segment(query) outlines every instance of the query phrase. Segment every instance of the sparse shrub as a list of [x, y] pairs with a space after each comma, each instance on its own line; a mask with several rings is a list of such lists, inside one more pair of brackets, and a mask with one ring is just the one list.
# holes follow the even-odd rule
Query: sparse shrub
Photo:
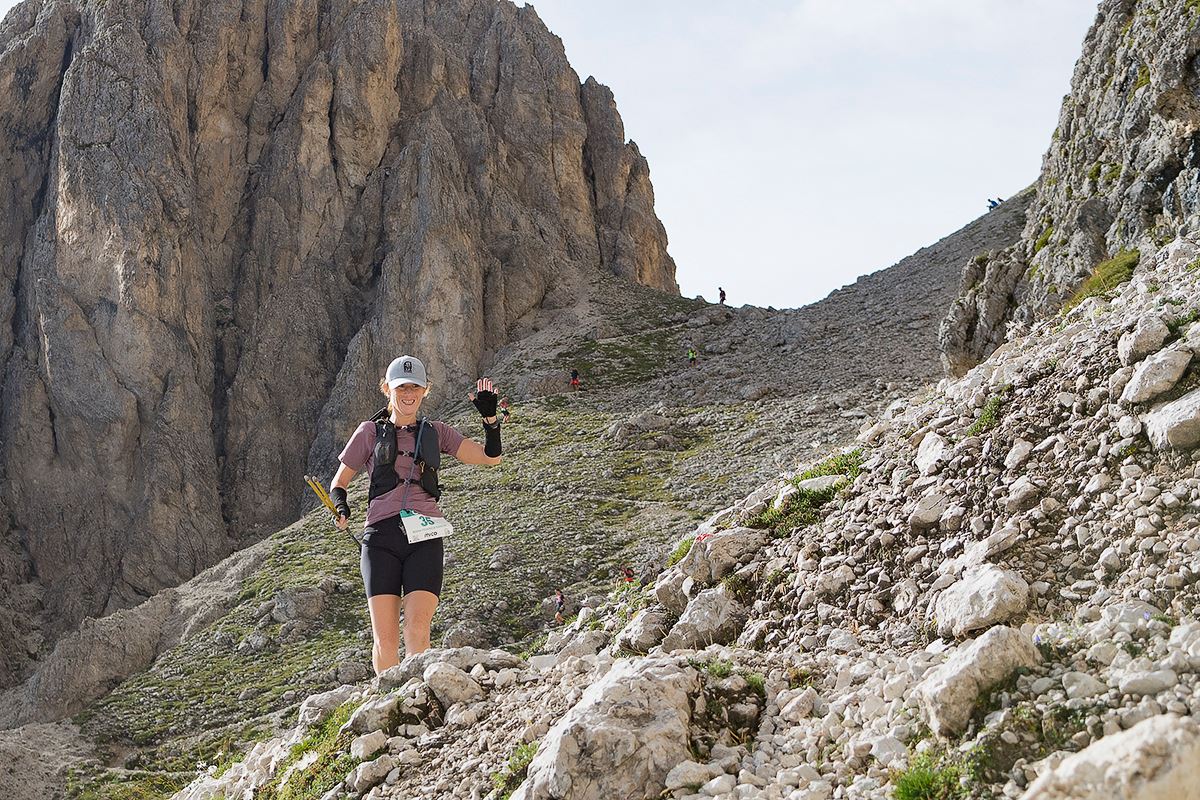
[[1087, 176], [1091, 181], [1097, 181], [1101, 175], [1102, 165], [1097, 161], [1088, 171]]
[[759, 697], [766, 698], [765, 678], [761, 673], [754, 673], [749, 673], [744, 676], [749, 686]]
[[750, 580], [736, 573], [731, 573], [722, 580], [722, 584], [725, 586], [729, 593], [739, 600], [739, 602], [746, 603], [753, 599], [754, 591], [754, 587]]
[[1098, 264], [1090, 277], [1086, 279], [1071, 299], [1063, 308], [1064, 314], [1088, 298], [1105, 294], [1131, 278], [1140, 257], [1139, 251], [1135, 249], [1121, 251], [1114, 257]]
[[706, 659], [708, 660], [693, 659], [689, 659], [689, 664], [694, 668], [705, 672], [714, 678], [719, 679], [723, 679], [729, 677], [733, 671], [733, 665], [730, 661], [719, 658]]
[[1123, 170], [1120, 164], [1111, 164], [1102, 176], [1102, 181], [1107, 183], [1112, 182], [1119, 178]]

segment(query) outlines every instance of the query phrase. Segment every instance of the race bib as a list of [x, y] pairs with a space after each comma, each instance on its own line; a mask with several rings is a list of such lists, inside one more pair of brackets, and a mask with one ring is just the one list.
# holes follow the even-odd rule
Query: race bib
[[411, 511], [400, 511], [400, 517], [409, 543], [414, 544], [431, 539], [447, 537], [453, 533], [453, 526], [444, 518], [434, 518]]

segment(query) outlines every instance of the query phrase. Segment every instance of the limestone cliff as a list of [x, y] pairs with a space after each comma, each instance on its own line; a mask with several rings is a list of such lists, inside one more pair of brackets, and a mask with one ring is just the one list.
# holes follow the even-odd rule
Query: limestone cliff
[[425, 355], [440, 391], [475, 374], [527, 311], [565, 304], [580, 280], [601, 269], [668, 292], [678, 292], [664, 229], [655, 216], [647, 163], [625, 134], [610, 91], [591, 79], [581, 85], [562, 48], [531, 8], [490, 0], [361, 0], [25, 0], [0, 25], [0, 324], [3, 404], [0, 414], [0, 685], [11, 684], [50, 638], [84, 617], [119, 609], [197, 573], [248, 538], [296, 517], [305, 468], [328, 465], [351, 425], [378, 404], [374, 386], [387, 360], [403, 350]]
[[1039, 178], [1021, 241], [988, 261], [968, 266], [960, 294], [943, 325], [941, 340], [946, 368], [959, 375], [1032, 321], [1061, 307], [1100, 263], [1124, 250], [1138, 250], [1143, 261], [1180, 235], [1196, 230], [1200, 209], [1200, 71], [1195, 57], [1200, 51], [1200, 8], [1186, 0], [1103, 0], [1087, 37]]

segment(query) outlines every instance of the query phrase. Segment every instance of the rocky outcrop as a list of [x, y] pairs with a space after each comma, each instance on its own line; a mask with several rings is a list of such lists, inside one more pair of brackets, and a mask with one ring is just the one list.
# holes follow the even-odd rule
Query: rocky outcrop
[[1022, 797], [1026, 800], [1183, 800], [1194, 797], [1200, 784], [1200, 727], [1194, 719], [1163, 715], [1144, 720], [1128, 730], [1100, 740], [1081, 752], [1067, 757], [1063, 762], [1036, 781]]
[[1138, 250], [1143, 261], [1179, 235], [1195, 232], [1200, 213], [1200, 108], [1194, 87], [1200, 76], [1195, 58], [1200, 48], [1195, 4], [1176, 0], [1163, 5], [1142, 0], [1104, 0], [1087, 37], [1048, 149], [1019, 243], [965, 267], [960, 293], [943, 324], [940, 339], [948, 372], [959, 376], [1002, 343], [1014, 331], [1025, 330], [1033, 320], [1062, 306], [1100, 263], [1124, 250]]
[[438, 394], [475, 375], [517, 320], [533, 309], [563, 306], [587, 276], [604, 270], [665, 291], [677, 291], [664, 230], [655, 216], [647, 163], [625, 134], [610, 91], [592, 79], [581, 85], [557, 40], [529, 7], [482, 0], [430, 4], [320, 0], [304, 3], [31, 0], [14, 9], [0, 29], [0, 130], [0, 360], [5, 401], [0, 419], [0, 575], [6, 600], [0, 614], [0, 686], [12, 682], [42, 646], [39, 627], [52, 638], [85, 616], [113, 612], [187, 579], [248, 539], [296, 518], [306, 471], [325, 472], [352, 426], [379, 405], [377, 378], [390, 358], [404, 350], [426, 357]]

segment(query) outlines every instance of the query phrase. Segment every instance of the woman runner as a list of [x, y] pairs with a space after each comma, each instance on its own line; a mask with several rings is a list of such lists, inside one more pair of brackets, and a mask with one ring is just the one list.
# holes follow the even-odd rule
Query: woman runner
[[[403, 609], [405, 655], [419, 653], [430, 647], [430, 628], [442, 586], [444, 549], [442, 538], [428, 538], [410, 545], [402, 516], [415, 525], [421, 514], [435, 523], [445, 519], [434, 498], [421, 483], [423, 463], [416, 463], [416, 453], [427, 453], [428, 439], [417, 452], [416, 433], [429, 437], [431, 428], [436, 432], [437, 450], [467, 464], [495, 466], [501, 463], [500, 424], [497, 419], [497, 396], [491, 379], [482, 377], [469, 397], [483, 416], [486, 445], [481, 445], [440, 420], [422, 426], [418, 421], [419, 407], [430, 390], [424, 365], [413, 356], [401, 356], [390, 363], [379, 389], [388, 399], [388, 419], [395, 426], [394, 477], [383, 467], [379, 490], [394, 485], [368, 501], [360, 561], [372, 625], [374, 669], [377, 675], [399, 662], [400, 613]], [[366, 468], [376, 484], [375, 456], [387, 454], [377, 446], [376, 422], [370, 419], [361, 423], [340, 455], [330, 494], [339, 513], [338, 528], [348, 527], [350, 512], [346, 489], [355, 473]]]

